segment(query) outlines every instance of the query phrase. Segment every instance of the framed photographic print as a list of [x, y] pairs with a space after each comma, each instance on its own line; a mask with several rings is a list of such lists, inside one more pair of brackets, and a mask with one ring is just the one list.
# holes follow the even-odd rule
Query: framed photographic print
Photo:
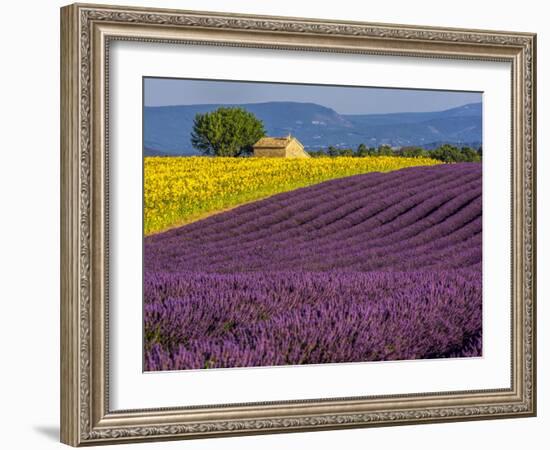
[[99, 444], [529, 416], [536, 415], [535, 255], [536, 35], [528, 33], [457, 29], [76, 4], [61, 8], [61, 163], [62, 167], [61, 440], [73, 446]]

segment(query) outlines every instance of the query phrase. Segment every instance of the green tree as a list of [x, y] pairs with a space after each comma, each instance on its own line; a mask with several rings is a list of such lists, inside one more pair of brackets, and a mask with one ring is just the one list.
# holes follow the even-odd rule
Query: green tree
[[406, 157], [428, 157], [429, 153], [424, 149], [420, 147], [403, 147], [401, 150], [401, 156]]
[[195, 115], [191, 137], [191, 144], [204, 155], [219, 156], [243, 156], [251, 154], [253, 144], [265, 135], [265, 130], [262, 122], [251, 113], [241, 108], [231, 107], [220, 107], [214, 111], [203, 114], [199, 113]]
[[470, 147], [464, 147], [460, 150], [463, 156], [464, 161], [469, 162], [478, 162], [481, 160], [480, 156], [476, 150]]
[[360, 157], [364, 157], [369, 155], [369, 151], [365, 144], [363, 143], [361, 143], [357, 148], [356, 152], [356, 156]]
[[385, 144], [378, 147], [377, 155], [382, 156], [393, 156], [394, 154], [394, 152], [392, 148], [388, 145]]
[[440, 147], [436, 149], [431, 152], [431, 158], [437, 159], [446, 163], [460, 162], [464, 162], [464, 156], [458, 148], [449, 144], [445, 144]]
[[339, 154], [339, 156], [343, 156], [352, 157], [354, 156], [354, 153], [352, 149], [340, 149]]

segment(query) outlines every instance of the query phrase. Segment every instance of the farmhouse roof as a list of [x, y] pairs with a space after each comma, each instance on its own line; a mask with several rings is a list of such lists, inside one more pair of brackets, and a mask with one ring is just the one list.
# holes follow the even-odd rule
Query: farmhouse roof
[[294, 140], [299, 143], [297, 139], [289, 135], [285, 137], [263, 137], [252, 146], [258, 148], [286, 148], [290, 142]]

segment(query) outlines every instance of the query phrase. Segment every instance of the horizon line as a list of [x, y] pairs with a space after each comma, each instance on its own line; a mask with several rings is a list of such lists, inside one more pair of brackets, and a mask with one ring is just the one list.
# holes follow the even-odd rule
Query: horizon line
[[371, 115], [387, 115], [408, 113], [419, 114], [442, 112], [463, 107], [469, 105], [482, 105], [483, 101], [477, 102], [469, 102], [449, 108], [437, 110], [423, 111], [399, 111], [379, 113], [341, 113], [332, 108], [319, 103], [309, 102], [303, 102], [288, 100], [289, 101], [279, 100], [272, 101], [249, 102], [245, 103], [201, 103], [179, 104], [155, 105], [147, 105], [143, 102], [143, 108], [158, 108], [169, 107], [192, 106], [217, 106], [221, 107], [228, 106], [236, 106], [255, 105], [273, 103], [285, 103], [308, 104], [320, 106], [331, 110], [340, 115], [348, 116]]

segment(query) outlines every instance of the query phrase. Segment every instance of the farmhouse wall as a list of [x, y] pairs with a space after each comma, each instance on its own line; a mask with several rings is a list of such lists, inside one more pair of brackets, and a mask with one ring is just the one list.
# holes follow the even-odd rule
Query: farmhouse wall
[[254, 151], [254, 156], [257, 157], [286, 157], [286, 149], [284, 148], [255, 148]]
[[265, 137], [261, 139], [253, 146], [254, 151], [253, 153], [255, 157], [272, 157], [295, 158], [309, 158], [310, 156], [303, 148], [302, 144], [296, 139], [289, 136], [285, 138], [269, 137]]
[[296, 140], [292, 140], [288, 145], [286, 149], [286, 157], [297, 158], [307, 158], [311, 156], [303, 150], [303, 148]]

